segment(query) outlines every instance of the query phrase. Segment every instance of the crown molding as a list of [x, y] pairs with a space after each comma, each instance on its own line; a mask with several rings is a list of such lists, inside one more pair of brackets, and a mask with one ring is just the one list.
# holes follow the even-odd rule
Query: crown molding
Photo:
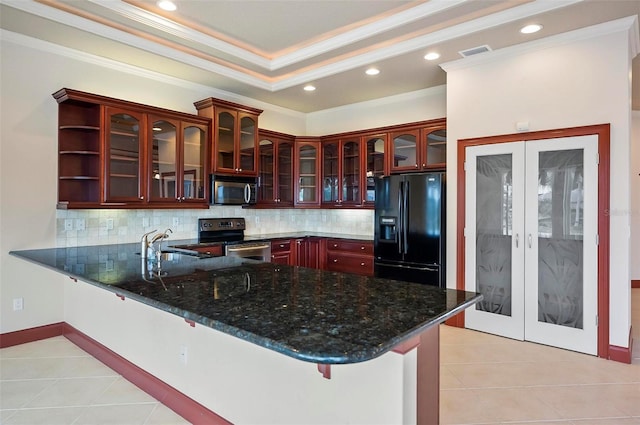
[[633, 56], [637, 55], [639, 43], [638, 40], [638, 21], [636, 15], [619, 19], [583, 28], [516, 45], [492, 51], [487, 52], [450, 62], [440, 64], [441, 68], [447, 72], [451, 71], [473, 67], [481, 64], [490, 63], [507, 58], [521, 55], [527, 53], [560, 46], [623, 31], [629, 32], [630, 36], [630, 47], [633, 52]]
[[0, 29], [0, 43], [5, 42], [32, 49], [60, 56], [120, 72], [197, 92], [201, 92], [203, 98], [210, 97], [215, 97], [238, 103], [276, 112], [294, 117], [305, 117], [308, 113], [301, 112], [223, 90], [171, 76], [155, 71], [142, 68], [70, 48], [46, 41], [10, 31]]

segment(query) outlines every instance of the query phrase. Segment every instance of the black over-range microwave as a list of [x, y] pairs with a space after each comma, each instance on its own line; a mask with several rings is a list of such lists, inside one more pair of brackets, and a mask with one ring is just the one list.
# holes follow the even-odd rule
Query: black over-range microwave
[[210, 187], [211, 189], [210, 204], [221, 205], [236, 205], [255, 204], [257, 200], [257, 178], [253, 177], [235, 176], [229, 176], [210, 174]]

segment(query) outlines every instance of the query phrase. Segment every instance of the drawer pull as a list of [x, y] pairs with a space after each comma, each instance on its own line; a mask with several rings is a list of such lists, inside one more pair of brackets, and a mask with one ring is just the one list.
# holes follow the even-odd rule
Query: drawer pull
[[339, 261], [336, 259], [334, 259], [333, 262], [336, 263]]
[[359, 264], [361, 265], [359, 266], [365, 266], [365, 263], [363, 262]]
[[361, 250], [365, 250], [365, 246], [361, 246]]

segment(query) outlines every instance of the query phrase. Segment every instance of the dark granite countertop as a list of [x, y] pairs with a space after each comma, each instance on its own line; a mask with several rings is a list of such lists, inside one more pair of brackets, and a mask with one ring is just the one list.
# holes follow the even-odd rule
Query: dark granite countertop
[[160, 263], [142, 260], [139, 254], [139, 244], [112, 245], [15, 251], [10, 254], [170, 313], [298, 359], [317, 363], [338, 364], [366, 361], [379, 356], [430, 327], [440, 323], [478, 301], [478, 294], [398, 281], [267, 263], [235, 257], [203, 257], [168, 253]]

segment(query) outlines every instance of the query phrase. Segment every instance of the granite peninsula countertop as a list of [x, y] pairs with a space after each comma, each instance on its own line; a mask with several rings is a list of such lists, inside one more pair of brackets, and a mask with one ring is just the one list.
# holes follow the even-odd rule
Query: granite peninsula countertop
[[262, 262], [235, 257], [210, 257], [168, 253], [160, 262], [142, 260], [139, 254], [139, 244], [93, 246], [14, 251], [10, 254], [112, 292], [303, 361], [327, 364], [340, 364], [362, 362], [379, 356], [430, 327], [434, 326], [479, 301], [479, 294], [406, 282]]

